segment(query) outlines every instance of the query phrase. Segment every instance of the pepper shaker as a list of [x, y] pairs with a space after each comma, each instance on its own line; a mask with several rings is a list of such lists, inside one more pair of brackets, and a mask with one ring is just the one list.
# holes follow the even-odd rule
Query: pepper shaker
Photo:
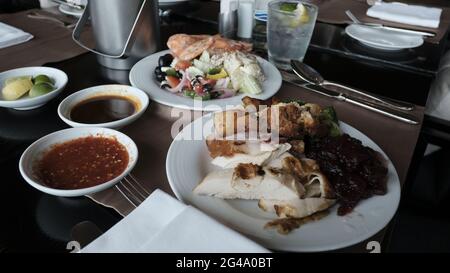
[[235, 1], [225, 0], [221, 0], [220, 4], [220, 11], [218, 20], [219, 26], [219, 33], [223, 36], [229, 38], [235, 38], [237, 30], [238, 24], [238, 12], [237, 14], [238, 1], [234, 0]]

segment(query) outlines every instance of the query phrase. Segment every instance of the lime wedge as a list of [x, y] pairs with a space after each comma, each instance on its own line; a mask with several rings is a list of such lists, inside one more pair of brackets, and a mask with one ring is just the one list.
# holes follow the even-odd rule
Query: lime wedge
[[54, 90], [54, 87], [50, 84], [49, 83], [41, 82], [42, 83], [35, 84], [31, 89], [29, 95], [31, 97], [36, 97], [44, 95]]
[[281, 11], [290, 12], [292, 12], [296, 10], [297, 8], [297, 3], [281, 3], [280, 8]]
[[38, 76], [34, 77], [34, 84], [45, 83], [53, 84], [52, 80], [46, 75], [40, 74], [42, 75], [36, 75]]

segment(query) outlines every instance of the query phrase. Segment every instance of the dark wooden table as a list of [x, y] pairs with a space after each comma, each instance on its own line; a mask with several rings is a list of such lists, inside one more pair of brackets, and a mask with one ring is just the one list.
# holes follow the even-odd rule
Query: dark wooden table
[[[4, 216], [0, 227], [0, 250], [13, 251], [58, 251], [65, 252], [67, 242], [71, 240], [71, 231], [76, 224], [85, 221], [90, 221], [104, 231], [121, 219], [120, 215], [113, 210], [100, 206], [86, 198], [58, 198], [41, 193], [28, 186], [18, 172], [18, 160], [21, 154], [30, 143], [47, 134], [67, 127], [57, 116], [56, 109], [60, 101], [72, 93], [91, 86], [112, 83], [128, 84], [128, 71], [120, 71], [110, 70], [100, 66], [92, 54], [86, 54], [61, 62], [47, 65], [64, 70], [69, 76], [69, 84], [61, 95], [42, 108], [24, 112], [0, 108], [0, 171], [2, 175], [0, 186], [0, 212]], [[413, 68], [408, 69], [377, 60], [370, 60], [343, 53], [319, 43], [322, 27], [317, 27], [314, 41], [304, 61], [315, 67], [328, 78], [350, 84], [356, 87], [395, 98], [416, 103], [418, 106], [415, 114], [422, 119], [430, 82], [437, 67], [430, 66], [429, 72], [423, 73]], [[328, 101], [317, 95], [306, 93], [300, 94], [293, 85], [285, 83], [279, 96], [286, 97], [300, 97], [309, 101], [335, 105], [343, 120], [355, 126], [379, 143], [393, 161], [403, 182], [406, 178], [420, 130], [420, 125], [413, 129], [392, 124], [383, 129], [383, 120], [375, 114]], [[145, 181], [150, 189], [160, 188], [171, 193], [165, 174], [165, 156], [171, 141], [170, 129], [173, 119], [170, 115], [170, 108], [152, 102], [149, 108], [140, 120], [124, 129], [138, 144], [141, 156], [134, 172], [141, 181]], [[187, 14], [189, 18], [175, 12], [163, 26], [163, 40], [173, 33], [216, 33], [216, 25], [207, 18], [189, 19], [196, 16]], [[439, 59], [441, 51], [434, 48], [425, 49], [427, 56]], [[343, 251], [364, 251], [364, 244]], [[381, 240], [385, 232], [381, 232], [376, 239]], [[335, 35], [336, 44], [343, 36]]]

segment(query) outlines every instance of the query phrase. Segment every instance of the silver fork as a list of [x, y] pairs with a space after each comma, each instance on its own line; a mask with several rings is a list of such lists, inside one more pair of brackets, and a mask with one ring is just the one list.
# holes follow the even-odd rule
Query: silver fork
[[123, 197], [127, 199], [127, 201], [135, 207], [139, 206], [150, 194], [147, 189], [146, 189], [131, 173], [126, 176], [117, 184], [116, 185], [117, 190], [123, 195]]
[[350, 10], [346, 10], [345, 13], [355, 24], [370, 26], [377, 27], [381, 27], [382, 25], [383, 24], [373, 23], [365, 23], [360, 21]]

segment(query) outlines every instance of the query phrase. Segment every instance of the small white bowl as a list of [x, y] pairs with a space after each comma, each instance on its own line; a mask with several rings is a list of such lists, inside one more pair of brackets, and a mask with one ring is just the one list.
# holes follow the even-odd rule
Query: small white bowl
[[[146, 93], [134, 87], [125, 85], [102, 85], [84, 89], [73, 94], [64, 99], [60, 104], [58, 108], [58, 115], [67, 125], [74, 127], [100, 127], [117, 129], [127, 125], [133, 122], [141, 116], [145, 111], [149, 103], [149, 99]], [[126, 97], [136, 103], [137, 107], [136, 112], [132, 115], [123, 119], [106, 123], [90, 124], [76, 122], [70, 119], [70, 111], [79, 103], [86, 100], [100, 96], [108, 96], [113, 95]]]
[[13, 108], [17, 110], [29, 110], [37, 108], [42, 106], [55, 97], [63, 91], [68, 81], [68, 77], [66, 73], [58, 69], [49, 67], [26, 67], [11, 70], [0, 73], [0, 89], [3, 88], [5, 81], [9, 78], [23, 76], [36, 76], [40, 74], [44, 74], [50, 77], [54, 81], [54, 85], [56, 89], [44, 95], [32, 98], [26, 95], [16, 100], [12, 101], [4, 100], [1, 90], [0, 91], [0, 107]]
[[[138, 150], [136, 145], [131, 138], [124, 134], [115, 130], [105, 128], [86, 127], [82, 128], [72, 128], [58, 131], [43, 137], [32, 144], [25, 150], [20, 159], [19, 164], [19, 169], [22, 176], [30, 185], [39, 190], [48, 194], [65, 197], [75, 197], [90, 194], [104, 190], [116, 184], [134, 168], [138, 158]], [[125, 170], [118, 176], [111, 180], [96, 186], [86, 188], [70, 190], [52, 188], [40, 182], [36, 177], [33, 171], [34, 164], [40, 160], [45, 152], [49, 150], [53, 145], [66, 142], [74, 139], [91, 136], [97, 136], [97, 135], [116, 138], [120, 143], [126, 147], [129, 157], [129, 163]]]

